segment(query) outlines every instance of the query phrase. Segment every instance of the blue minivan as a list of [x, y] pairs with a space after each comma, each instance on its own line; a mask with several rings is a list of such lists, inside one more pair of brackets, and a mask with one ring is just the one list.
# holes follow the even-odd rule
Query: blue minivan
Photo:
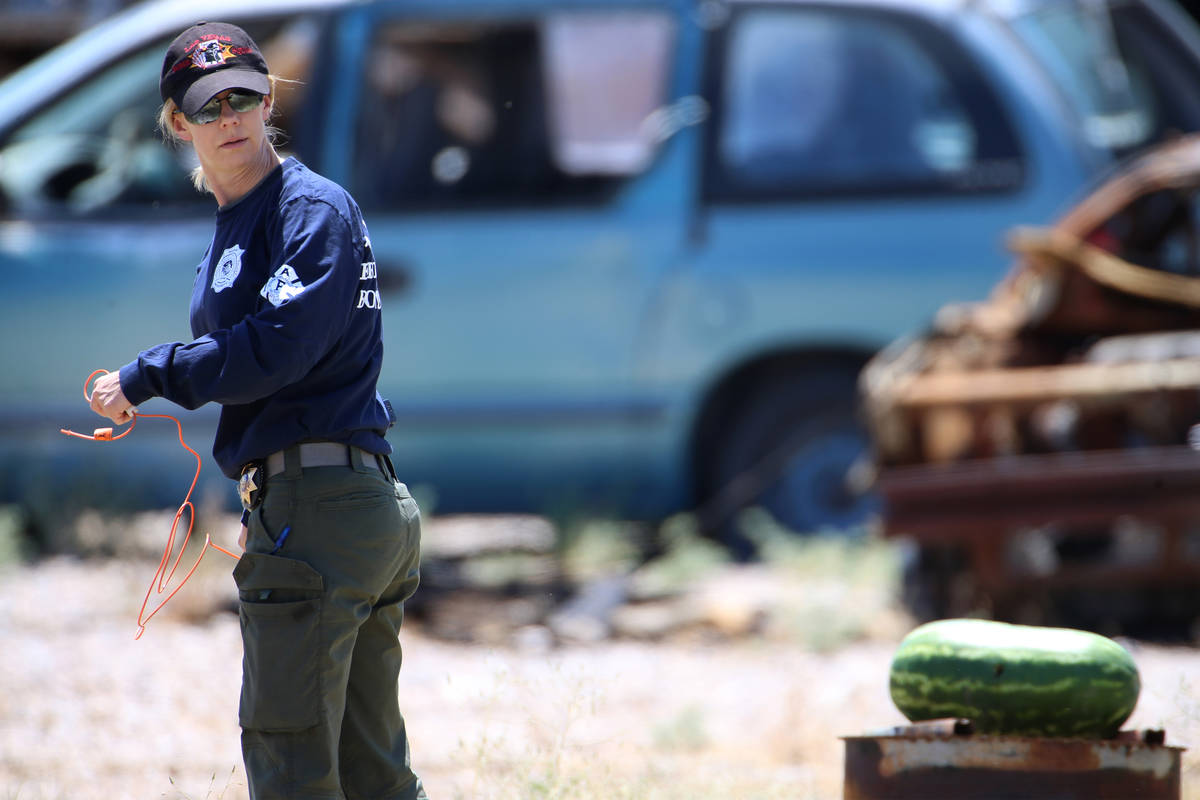
[[[855, 479], [866, 442], [856, 416], [856, 373], [879, 346], [923, 324], [946, 300], [982, 298], [1007, 266], [1001, 238], [1014, 223], [1046, 223], [1123, 157], [1178, 133], [1200, 130], [1200, 40], [1190, 19], [1164, 0], [212, 0], [153, 0], [132, 7], [71, 40], [0, 83], [0, 502], [19, 502], [37, 513], [83, 505], [174, 506], [192, 474], [171, 424], [148, 420], [119, 444], [89, 445], [59, 435], [60, 426], [87, 431], [100, 421], [83, 406], [82, 383], [94, 368], [118, 368], [146, 345], [188, 338], [186, 310], [194, 269], [212, 233], [214, 202], [189, 186], [190, 153], [165, 147], [155, 132], [158, 69], [166, 43], [201, 14], [249, 29], [286, 83], [278, 99], [287, 151], [348, 188], [364, 209], [378, 261], [387, 354], [380, 388], [399, 416], [390, 437], [400, 471], [437, 512], [598, 513], [646, 521], [694, 508], [711, 531], [732, 531], [738, 510], [757, 504], [795, 531], [853, 527], [871, 512], [871, 497]], [[206, 452], [215, 413], [206, 408], [183, 416], [185, 437]], [[232, 489], [207, 463], [202, 490], [212, 502], [233, 504]]]

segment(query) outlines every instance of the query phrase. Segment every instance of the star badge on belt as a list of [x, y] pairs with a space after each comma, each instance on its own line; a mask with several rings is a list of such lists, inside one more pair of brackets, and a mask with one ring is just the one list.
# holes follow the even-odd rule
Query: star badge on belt
[[253, 500], [253, 493], [260, 488], [255, 481], [258, 471], [258, 466], [249, 466], [241, 473], [238, 484], [238, 490], [243, 507], [248, 510], [252, 508]]

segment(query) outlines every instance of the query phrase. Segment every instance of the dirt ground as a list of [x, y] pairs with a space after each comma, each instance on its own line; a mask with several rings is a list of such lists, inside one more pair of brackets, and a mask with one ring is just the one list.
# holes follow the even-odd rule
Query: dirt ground
[[[658, 642], [607, 639], [587, 644], [556, 645], [535, 631], [516, 631], [509, 641], [485, 645], [439, 641], [414, 622], [402, 636], [407, 654], [399, 692], [411, 735], [414, 765], [434, 800], [510, 798], [840, 798], [843, 748], [838, 738], [903, 724], [886, 691], [888, 665], [901, 631], [895, 624], [828, 650], [782, 637], [677, 636]], [[168, 798], [243, 800], [248, 796], [240, 760], [236, 716], [240, 669], [240, 643], [227, 564], [212, 554], [196, 577], [135, 642], [137, 612], [156, 564], [147, 561], [56, 558], [0, 573], [0, 800], [142, 800]], [[1129, 643], [1145, 683], [1139, 706], [1126, 728], [1164, 728], [1168, 744], [1200, 746], [1200, 649]], [[1184, 798], [1200, 799], [1200, 750], [1184, 754]]]

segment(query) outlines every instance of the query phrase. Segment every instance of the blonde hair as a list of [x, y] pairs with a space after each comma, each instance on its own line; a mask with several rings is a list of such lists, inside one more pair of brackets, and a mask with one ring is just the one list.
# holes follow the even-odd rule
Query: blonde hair
[[[174, 101], [169, 98], [160, 107], [157, 119], [157, 127], [164, 140], [172, 146], [178, 146], [184, 141], [176, 135], [172, 122], [172, 116], [179, 110]], [[277, 85], [281, 82], [291, 83], [272, 74], [267, 76], [270, 82], [270, 92], [267, 96], [270, 100], [270, 106], [268, 120], [265, 130], [268, 142], [274, 147], [284, 135], [283, 131], [268, 121], [278, 113], [275, 101]], [[197, 191], [207, 193], [211, 192], [201, 165], [197, 165], [191, 172], [190, 179]]]

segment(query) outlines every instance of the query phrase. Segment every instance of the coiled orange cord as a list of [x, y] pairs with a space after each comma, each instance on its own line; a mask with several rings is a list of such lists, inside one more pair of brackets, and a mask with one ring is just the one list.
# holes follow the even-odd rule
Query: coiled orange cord
[[[152, 593], [163, 594], [171, 583], [192, 535], [195, 518], [195, 509], [190, 499], [198, 481], [202, 463], [200, 455], [184, 441], [181, 421], [172, 415], [160, 414], [145, 414], [131, 412], [133, 417], [127, 429], [115, 435], [112, 428], [96, 428], [91, 436], [60, 428], [61, 433], [69, 436], [92, 441], [117, 441], [131, 433], [139, 418], [162, 418], [176, 422], [180, 445], [196, 458], [196, 471], [183, 502], [176, 512], [161, 560], [145, 596], [138, 617], [138, 631], [134, 638], [140, 639], [150, 619], [167, 604], [192, 576], [210, 547], [236, 560], [240, 556], [214, 543], [209, 535], [205, 533], [205, 544], [195, 562], [177, 585], [147, 615], [146, 611]], [[189, 517], [188, 528], [169, 572], [167, 566], [175, 549], [175, 541], [180, 520], [186, 511]], [[91, 403], [90, 384], [99, 375], [107, 374], [109, 370], [97, 369], [88, 376], [84, 385], [84, 395], [86, 402]]]

